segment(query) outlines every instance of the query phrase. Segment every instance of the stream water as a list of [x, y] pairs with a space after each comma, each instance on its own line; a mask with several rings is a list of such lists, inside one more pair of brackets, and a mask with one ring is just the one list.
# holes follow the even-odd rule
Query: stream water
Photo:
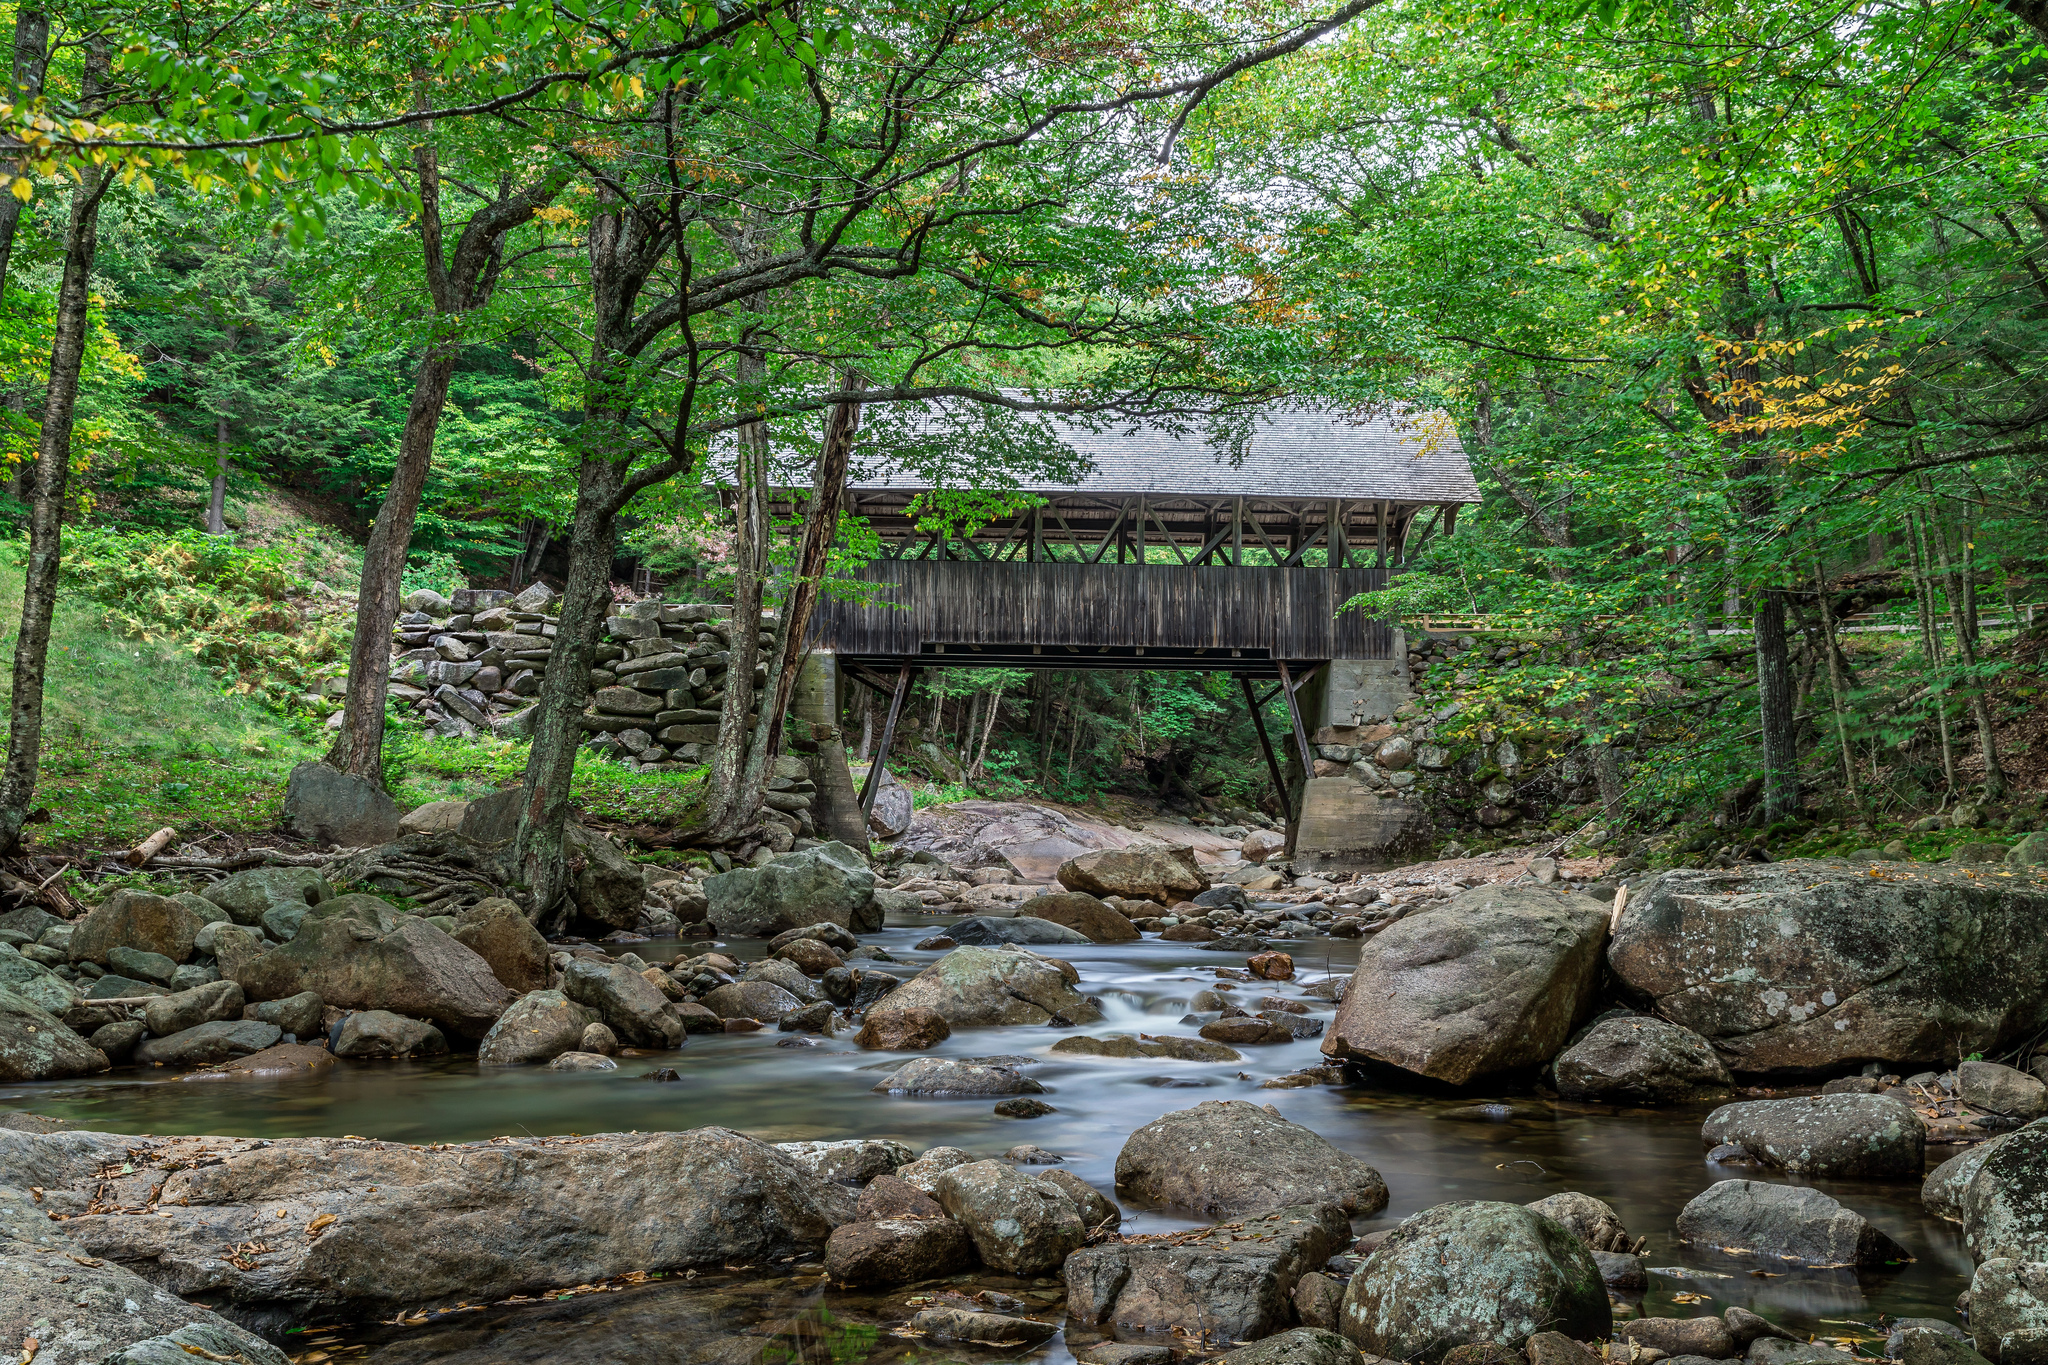
[[[1688, 1317], [1738, 1303], [1799, 1331], [1882, 1344], [1884, 1318], [1914, 1315], [1950, 1319], [1972, 1269], [1956, 1228], [1921, 1209], [1918, 1183], [1812, 1182], [1872, 1220], [1914, 1253], [1914, 1262], [1878, 1273], [1799, 1269], [1680, 1246], [1671, 1231], [1681, 1205], [1718, 1178], [1790, 1178], [1706, 1163], [1698, 1134], [1704, 1110], [1618, 1109], [1550, 1102], [1525, 1092], [1447, 1094], [1385, 1084], [1265, 1090], [1259, 1081], [1320, 1063], [1317, 1039], [1247, 1050], [1241, 1065], [1050, 1056], [1059, 1030], [964, 1029], [935, 1051], [941, 1055], [1038, 1057], [1028, 1069], [1058, 1112], [1027, 1121], [995, 1117], [989, 1100], [910, 1099], [870, 1093], [883, 1068], [903, 1059], [827, 1038], [809, 1047], [777, 1031], [693, 1037], [681, 1052], [622, 1058], [615, 1073], [555, 1073], [536, 1068], [479, 1072], [472, 1060], [341, 1064], [322, 1080], [201, 1086], [133, 1071], [96, 1082], [0, 1086], [0, 1109], [29, 1109], [109, 1132], [281, 1136], [343, 1134], [416, 1142], [723, 1125], [772, 1141], [878, 1137], [994, 1155], [1025, 1141], [1061, 1154], [1071, 1171], [1111, 1193], [1115, 1158], [1127, 1134], [1160, 1115], [1211, 1098], [1265, 1103], [1374, 1165], [1392, 1192], [1389, 1209], [1355, 1225], [1362, 1234], [1449, 1199], [1529, 1201], [1570, 1189], [1610, 1202], [1632, 1234], [1649, 1237], [1650, 1289], [1617, 1303], [1617, 1311]], [[887, 1328], [908, 1318], [907, 1295], [827, 1292], [816, 1277], [760, 1279], [744, 1273], [657, 1282], [528, 1305], [443, 1315], [416, 1326], [361, 1325], [300, 1335], [288, 1349], [302, 1362], [686, 1362], [722, 1365], [974, 1358], [978, 1352], [894, 1337]], [[1194, 1032], [1176, 1023], [1188, 998], [1240, 958], [1153, 940], [1061, 949], [1109, 1015], [1087, 1031]], [[1350, 971], [1356, 942], [1317, 940], [1293, 945], [1301, 978]], [[962, 1277], [962, 1292], [993, 1289], [1041, 1310], [1058, 1302], [1058, 1281], [1022, 1282], [984, 1275]], [[911, 947], [943, 921], [921, 918], [867, 939], [920, 967], [940, 955]], [[1190, 1220], [1121, 1200], [1127, 1233], [1194, 1226]], [[980, 1352], [1059, 1365], [1073, 1357], [1063, 1336], [1032, 1352]], [[1238, 994], [1304, 997], [1297, 983], [1237, 983]], [[645, 959], [667, 961], [679, 944], [632, 945]], [[681, 1081], [661, 1084], [642, 1077], [657, 1066], [674, 1067]], [[765, 945], [739, 941], [730, 950], [756, 958]]]

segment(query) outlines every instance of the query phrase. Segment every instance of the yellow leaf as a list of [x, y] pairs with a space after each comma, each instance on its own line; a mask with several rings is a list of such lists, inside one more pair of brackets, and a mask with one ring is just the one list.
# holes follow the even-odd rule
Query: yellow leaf
[[19, 200], [23, 202], [29, 201], [33, 194], [33, 183], [25, 177], [15, 177], [9, 187], [10, 192]]

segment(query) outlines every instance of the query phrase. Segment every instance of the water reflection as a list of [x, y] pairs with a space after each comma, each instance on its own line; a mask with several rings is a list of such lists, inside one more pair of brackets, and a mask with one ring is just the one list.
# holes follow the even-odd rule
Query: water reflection
[[[1063, 1032], [1044, 1028], [965, 1029], [934, 1051], [949, 1057], [1020, 1056], [1056, 1111], [1029, 1121], [996, 1117], [988, 1100], [933, 1100], [871, 1093], [879, 1058], [837, 1038], [816, 1047], [783, 1047], [777, 1031], [692, 1038], [683, 1051], [621, 1058], [616, 1073], [553, 1073], [534, 1068], [479, 1070], [472, 1060], [343, 1064], [322, 1080], [197, 1085], [133, 1071], [105, 1081], [0, 1087], [0, 1108], [31, 1108], [109, 1131], [273, 1136], [347, 1134], [415, 1142], [724, 1125], [777, 1141], [876, 1136], [993, 1154], [1025, 1141], [1062, 1153], [1074, 1173], [1108, 1191], [1118, 1150], [1135, 1127], [1203, 1099], [1240, 1098], [1270, 1106], [1379, 1168], [1393, 1196], [1389, 1209], [1357, 1226], [1364, 1233], [1446, 1199], [1530, 1200], [1577, 1189], [1610, 1202], [1632, 1233], [1649, 1237], [1650, 1287], [1628, 1310], [1687, 1317], [1739, 1303], [1785, 1324], [1828, 1335], [1877, 1335], [1880, 1315], [1949, 1317], [1971, 1268], [1954, 1227], [1924, 1214], [1917, 1183], [1815, 1182], [1913, 1251], [1914, 1263], [1875, 1273], [1800, 1270], [1678, 1245], [1670, 1232], [1681, 1205], [1718, 1178], [1759, 1178], [1755, 1169], [1709, 1167], [1697, 1136], [1703, 1110], [1621, 1110], [1547, 1102], [1530, 1094], [1427, 1094], [1387, 1079], [1349, 1088], [1260, 1089], [1260, 1081], [1321, 1063], [1317, 1039], [1247, 1049], [1237, 1065], [1050, 1054]], [[934, 1350], [883, 1331], [908, 1317], [884, 1296], [844, 1300], [781, 1280], [766, 1286], [665, 1284], [480, 1314], [354, 1340], [378, 1362], [668, 1359], [752, 1365], [772, 1347], [804, 1361], [973, 1358], [972, 1348]], [[1178, 1021], [1194, 992], [1219, 986], [1215, 968], [1239, 966], [1240, 957], [1154, 941], [1064, 949], [1107, 1016], [1087, 1032], [1194, 1033]], [[1298, 945], [1304, 978], [1350, 970], [1356, 944], [1321, 940]], [[923, 920], [872, 937], [914, 970], [940, 955], [910, 947], [932, 930]], [[1331, 1008], [1293, 983], [1228, 982], [1247, 1007], [1264, 994], [1303, 1000], [1326, 1019]], [[1144, 1233], [1195, 1224], [1171, 1209], [1130, 1208], [1125, 1230]], [[674, 1067], [681, 1081], [659, 1085], [641, 1077], [658, 1067]], [[667, 960], [677, 945], [635, 945], [645, 958]], [[1066, 1359], [1058, 1337], [1033, 1359]], [[759, 957], [763, 945], [741, 943], [741, 956]]]

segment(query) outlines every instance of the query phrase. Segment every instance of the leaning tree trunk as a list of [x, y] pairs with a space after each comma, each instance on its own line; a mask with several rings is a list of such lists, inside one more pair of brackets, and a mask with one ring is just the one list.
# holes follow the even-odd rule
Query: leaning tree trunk
[[530, 915], [536, 921], [552, 912], [567, 894], [570, 878], [564, 843], [577, 751], [582, 739], [581, 714], [589, 695], [591, 667], [608, 606], [617, 527], [614, 509], [622, 500], [625, 464], [608, 459], [603, 449], [585, 454], [579, 476], [577, 505], [569, 539], [568, 568], [554, 647], [539, 693], [537, 718], [522, 788], [521, 815], [513, 853], [531, 898]]
[[114, 175], [113, 169], [89, 168], [73, 192], [65, 238], [65, 253], [31, 505], [28, 563], [24, 575], [22, 620], [16, 642], [7, 754], [0, 780], [0, 854], [12, 854], [19, 848], [37, 782], [46, 666], [61, 560], [62, 520], [71, 459], [71, 437], [88, 325], [88, 286], [97, 246], [97, 215]]
[[415, 519], [433, 456], [436, 432], [448, 395], [455, 358], [451, 349], [435, 348], [420, 365], [392, 479], [372, 527], [364, 553], [342, 728], [326, 761], [342, 771], [381, 784], [386, 697], [389, 683], [391, 631], [399, 610], [403, 572]]

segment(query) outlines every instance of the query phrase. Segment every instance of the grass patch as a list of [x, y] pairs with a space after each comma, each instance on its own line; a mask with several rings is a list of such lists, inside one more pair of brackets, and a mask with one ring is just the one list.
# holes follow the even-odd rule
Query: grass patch
[[[310, 725], [293, 726], [249, 697], [228, 694], [189, 652], [174, 641], [129, 639], [102, 626], [100, 605], [68, 591], [60, 594], [50, 648], [37, 805], [49, 808], [51, 820], [32, 832], [37, 846], [125, 847], [166, 823], [190, 834], [215, 830], [242, 831], [274, 827], [288, 769], [319, 751], [318, 734]], [[0, 563], [0, 665], [11, 669], [21, 607], [22, 575], [12, 563]]]
[[[531, 747], [527, 741], [485, 737], [433, 738], [414, 728], [386, 730], [385, 769], [387, 784], [400, 805], [408, 808], [436, 800], [470, 800], [520, 779]], [[579, 750], [571, 790], [571, 803], [597, 821], [620, 824], [674, 826], [690, 823], [702, 803], [709, 767], [657, 772], [635, 771], [591, 750]]]

